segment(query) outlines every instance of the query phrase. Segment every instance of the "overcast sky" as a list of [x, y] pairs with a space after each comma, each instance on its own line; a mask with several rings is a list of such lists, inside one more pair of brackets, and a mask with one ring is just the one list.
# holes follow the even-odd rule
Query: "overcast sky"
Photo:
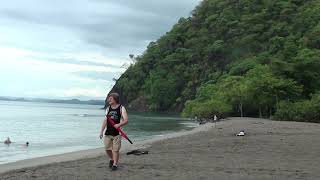
[[130, 63], [128, 54], [142, 54], [149, 42], [157, 39], [166, 32], [170, 30], [180, 17], [187, 17], [200, 0], [22, 0], [2, 0], [0, 9], [0, 96], [32, 97], [58, 98], [103, 99], [114, 83], [112, 78], [118, 78], [125, 69], [120, 67], [125, 63]]

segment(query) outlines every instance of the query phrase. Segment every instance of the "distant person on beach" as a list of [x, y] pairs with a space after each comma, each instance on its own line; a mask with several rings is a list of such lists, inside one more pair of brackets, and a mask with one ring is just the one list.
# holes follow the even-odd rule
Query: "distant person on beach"
[[[118, 166], [119, 158], [119, 153], [121, 146], [121, 136], [118, 131], [117, 128], [122, 127], [128, 123], [128, 116], [125, 107], [120, 104], [119, 95], [118, 93], [110, 93], [107, 98], [109, 105], [106, 109], [106, 117], [103, 122], [101, 129], [100, 135], [100, 139], [104, 138], [103, 137], [103, 132], [105, 131], [104, 136], [105, 134], [104, 140], [105, 148], [106, 152], [110, 159], [109, 163], [109, 167], [113, 170], [116, 170]], [[108, 124], [107, 118], [111, 118], [115, 123], [114, 128], [109, 122]]]
[[218, 119], [218, 118], [215, 114], [214, 116], [214, 121], [217, 121]]
[[4, 142], [4, 144], [8, 144], [8, 145], [12, 143], [9, 137], [7, 137], [7, 138]]
[[29, 142], [26, 142], [25, 146], [28, 147], [29, 146]]

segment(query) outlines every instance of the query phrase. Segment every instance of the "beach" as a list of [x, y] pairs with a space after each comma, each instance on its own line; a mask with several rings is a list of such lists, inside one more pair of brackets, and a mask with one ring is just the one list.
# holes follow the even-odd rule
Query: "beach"
[[[91, 150], [32, 159], [8, 164], [0, 165], [0, 180], [23, 179], [128, 179], [138, 180], [145, 179], [173, 179], [177, 180], [196, 179], [243, 179], [247, 180], [278, 179], [283, 180], [288, 179], [320, 179], [320, 155], [320, 124], [297, 122], [287, 122], [250, 118], [230, 118], [216, 123], [208, 123], [200, 126], [190, 131], [183, 131], [144, 141], [137, 143], [133, 146], [127, 145], [121, 151], [121, 161], [117, 171], [112, 171], [107, 167], [108, 162], [102, 148]], [[140, 155], [126, 155], [125, 153], [134, 149], [141, 149], [148, 150], [150, 154]], [[241, 130], [245, 132], [245, 136], [234, 136]]]

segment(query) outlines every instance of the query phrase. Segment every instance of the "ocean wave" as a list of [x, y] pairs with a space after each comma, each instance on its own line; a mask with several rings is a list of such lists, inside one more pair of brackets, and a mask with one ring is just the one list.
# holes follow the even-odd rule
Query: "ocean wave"
[[179, 123], [185, 125], [187, 127], [197, 127], [198, 125], [198, 123], [192, 122], [181, 122], [183, 123]]
[[71, 114], [72, 116], [83, 117], [101, 117], [101, 115], [87, 114]]

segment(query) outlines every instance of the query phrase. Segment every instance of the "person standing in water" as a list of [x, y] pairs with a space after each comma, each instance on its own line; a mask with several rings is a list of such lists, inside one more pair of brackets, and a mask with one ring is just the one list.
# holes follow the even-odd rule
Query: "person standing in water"
[[7, 137], [8, 138], [4, 141], [5, 142], [3, 143], [8, 145], [12, 143], [9, 137]]
[[[103, 122], [102, 125], [100, 133], [100, 139], [102, 139], [104, 133], [104, 141], [106, 153], [109, 157], [110, 159], [109, 163], [109, 167], [113, 170], [116, 170], [118, 166], [119, 158], [119, 153], [121, 146], [121, 136], [118, 131], [117, 128], [122, 127], [128, 123], [128, 116], [125, 107], [120, 104], [119, 95], [118, 93], [110, 93], [107, 98], [109, 105], [106, 109], [106, 117]], [[109, 123], [108, 122], [107, 118], [111, 118], [114, 122], [115, 123], [114, 127]]]

